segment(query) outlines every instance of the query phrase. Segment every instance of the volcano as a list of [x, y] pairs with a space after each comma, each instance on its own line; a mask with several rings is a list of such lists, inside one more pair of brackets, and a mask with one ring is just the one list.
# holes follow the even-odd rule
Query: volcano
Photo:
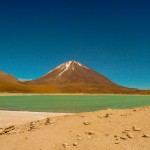
[[50, 86], [59, 89], [59, 92], [62, 93], [129, 93], [134, 91], [137, 89], [131, 89], [124, 87], [118, 85], [113, 82], [109, 79], [88, 67], [78, 62], [74, 61], [68, 61], [55, 68], [40, 78], [33, 80], [25, 82], [30, 85], [52, 85]]
[[78, 83], [83, 84], [87, 84], [103, 86], [113, 86], [117, 85], [102, 75], [80, 63], [75, 61], [70, 61], [65, 63], [64, 63], [52, 70], [42, 77], [33, 81], [31, 81], [32, 83], [41, 84], [74, 84]]

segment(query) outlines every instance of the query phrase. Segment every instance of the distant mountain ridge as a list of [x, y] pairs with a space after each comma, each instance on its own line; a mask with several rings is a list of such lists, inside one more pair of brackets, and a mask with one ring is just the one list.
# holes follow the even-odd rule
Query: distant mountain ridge
[[4, 72], [0, 70], [0, 81], [4, 82], [8, 82], [15, 83], [20, 81], [15, 77], [13, 75], [7, 74]]
[[15, 77], [12, 75], [4, 73], [6, 72], [0, 71], [0, 92], [9, 93], [27, 93], [32, 91], [30, 90], [25, 86]]

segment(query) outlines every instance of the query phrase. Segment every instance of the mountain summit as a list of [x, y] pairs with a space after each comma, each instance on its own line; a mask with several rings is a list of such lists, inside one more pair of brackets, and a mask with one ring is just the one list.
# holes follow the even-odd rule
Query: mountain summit
[[68, 61], [55, 68], [51, 71], [49, 72], [45, 75], [38, 79], [32, 81], [33, 83], [40, 84], [78, 84], [76, 83], [80, 84], [105, 86], [115, 86], [117, 85], [102, 75], [93, 70], [86, 66], [78, 62], [74, 61]]

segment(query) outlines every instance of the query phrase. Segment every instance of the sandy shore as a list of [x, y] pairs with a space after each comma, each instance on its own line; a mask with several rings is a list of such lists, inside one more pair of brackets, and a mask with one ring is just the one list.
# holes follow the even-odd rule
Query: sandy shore
[[32, 121], [37, 120], [41, 120], [48, 117], [58, 116], [65, 115], [70, 115], [66, 113], [57, 113], [41, 112], [36, 112], [20, 111], [10, 111], [0, 110], [0, 127], [2, 127], [14, 124], [22, 124]]
[[95, 94], [81, 93], [74, 94], [76, 93], [73, 94], [69, 93], [53, 93], [55, 94], [51, 93], [52, 94], [48, 93], [41, 93], [43, 94], [39, 93], [29, 93], [31, 94], [27, 93], [0, 93], [0, 96], [30, 96], [34, 95], [32, 96], [37, 95], [78, 95], [76, 96], [81, 95], [86, 95], [99, 96], [103, 95], [106, 96], [104, 95], [108, 96], [106, 95], [115, 96], [123, 96], [121, 95], [126, 96], [150, 96], [150, 94], [98, 94], [100, 93]]
[[59, 116], [51, 117], [48, 119], [43, 119], [39, 121], [30, 122], [22, 125], [14, 126], [9, 127], [4, 129], [0, 129], [0, 149], [3, 150], [62, 150], [66, 149], [71, 150], [150, 150], [150, 107], [142, 107], [140, 108], [129, 109], [119, 110], [112, 110], [110, 109], [93, 112], [84, 113], [80, 113], [71, 115]]

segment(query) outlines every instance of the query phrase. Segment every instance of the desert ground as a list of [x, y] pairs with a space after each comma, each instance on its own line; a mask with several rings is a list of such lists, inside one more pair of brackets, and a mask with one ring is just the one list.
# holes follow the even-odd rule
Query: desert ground
[[71, 150], [150, 150], [150, 107], [140, 107], [138, 108], [116, 110], [108, 109], [92, 112], [78, 113], [70, 115], [56, 116], [50, 116], [44, 119], [40, 119], [21, 124], [12, 124], [11, 126], [7, 126], [0, 129], [0, 150], [62, 150], [66, 149]]

